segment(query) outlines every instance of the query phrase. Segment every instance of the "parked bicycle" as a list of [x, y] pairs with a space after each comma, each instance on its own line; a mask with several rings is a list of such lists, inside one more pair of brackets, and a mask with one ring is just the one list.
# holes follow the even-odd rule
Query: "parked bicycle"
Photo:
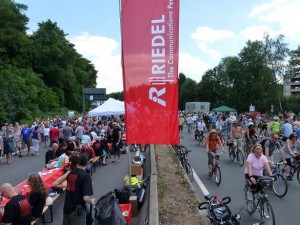
[[212, 154], [213, 156], [212, 174], [212, 176], [214, 176], [216, 184], [219, 185], [220, 185], [222, 176], [221, 175], [221, 168], [219, 162], [219, 156], [223, 154], [222, 150], [217, 152], [216, 150], [216, 153], [209, 151], [209, 154]]
[[194, 177], [193, 174], [193, 170], [191, 166], [188, 161], [188, 157], [187, 156], [190, 151], [191, 153], [191, 150], [187, 150], [183, 145], [182, 147], [183, 147], [185, 148], [181, 148], [179, 152], [178, 153], [179, 158], [183, 168], [187, 174], [191, 182], [193, 182]]
[[258, 224], [275, 225], [275, 217], [273, 209], [268, 199], [268, 195], [266, 194], [264, 189], [267, 188], [272, 188], [273, 184], [273, 180], [272, 177], [267, 176], [263, 176], [259, 178], [258, 177], [257, 182], [256, 189], [251, 192], [250, 194], [252, 194], [251, 199], [249, 199], [248, 192], [250, 189], [248, 180], [245, 181], [245, 186], [244, 188], [246, 204], [247, 211], [251, 214], [253, 214], [258, 208], [258, 210], [260, 217], [261, 222]]
[[181, 163], [183, 168], [187, 174], [191, 182], [193, 182], [194, 177], [193, 174], [193, 170], [190, 164], [189, 164], [187, 156], [190, 151], [191, 153], [191, 150], [189, 150], [184, 146], [182, 144], [178, 144], [178, 145], [173, 146], [173, 148]]
[[229, 157], [231, 161], [234, 161], [235, 157], [241, 167], [242, 166], [244, 165], [244, 156], [241, 149], [242, 149], [242, 139], [235, 139], [231, 142], [226, 142], [226, 144], [229, 148]]
[[212, 225], [240, 225], [241, 217], [239, 214], [243, 207], [239, 210], [236, 214], [232, 215], [231, 211], [228, 206], [228, 205], [231, 201], [231, 197], [224, 197], [219, 203], [218, 197], [210, 194], [205, 196], [204, 197], [206, 201], [199, 204], [198, 207], [199, 210], [206, 210], [207, 214], [208, 219], [209, 217], [210, 223]]

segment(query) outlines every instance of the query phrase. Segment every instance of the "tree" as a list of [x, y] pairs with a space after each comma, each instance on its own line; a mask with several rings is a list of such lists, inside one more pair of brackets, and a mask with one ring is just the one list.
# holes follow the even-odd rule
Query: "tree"
[[73, 44], [66, 40], [64, 31], [59, 28], [56, 23], [49, 20], [45, 22], [39, 23], [39, 29], [31, 36], [34, 46], [33, 68], [35, 72], [41, 74], [43, 79], [47, 86], [51, 87], [57, 94], [59, 98], [60, 105], [77, 110], [81, 110], [82, 94], [81, 92], [83, 87], [95, 87], [97, 72], [91, 62], [85, 59], [79, 54], [76, 51]]

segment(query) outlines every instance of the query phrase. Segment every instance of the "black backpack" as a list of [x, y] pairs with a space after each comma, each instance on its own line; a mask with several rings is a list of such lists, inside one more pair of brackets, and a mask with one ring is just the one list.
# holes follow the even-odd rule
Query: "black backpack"
[[265, 155], [265, 145], [266, 141], [270, 140], [270, 138], [266, 138], [260, 142], [260, 144], [262, 147], [263, 154]]

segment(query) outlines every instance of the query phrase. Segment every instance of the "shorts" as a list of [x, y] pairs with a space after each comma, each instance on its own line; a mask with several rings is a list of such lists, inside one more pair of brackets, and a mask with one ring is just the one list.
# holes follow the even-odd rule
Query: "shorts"
[[179, 131], [182, 131], [183, 129], [183, 125], [179, 125]]

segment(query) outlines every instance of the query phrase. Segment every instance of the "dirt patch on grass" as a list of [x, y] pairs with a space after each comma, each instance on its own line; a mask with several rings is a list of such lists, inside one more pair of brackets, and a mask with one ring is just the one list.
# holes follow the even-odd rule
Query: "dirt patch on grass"
[[155, 145], [155, 154], [157, 166], [158, 176], [158, 183], [157, 185], [158, 193], [159, 215], [160, 225], [204, 225], [200, 216], [198, 212], [197, 207], [199, 202], [191, 189], [190, 185], [187, 180], [177, 158], [174, 151], [171, 147], [164, 145]]

